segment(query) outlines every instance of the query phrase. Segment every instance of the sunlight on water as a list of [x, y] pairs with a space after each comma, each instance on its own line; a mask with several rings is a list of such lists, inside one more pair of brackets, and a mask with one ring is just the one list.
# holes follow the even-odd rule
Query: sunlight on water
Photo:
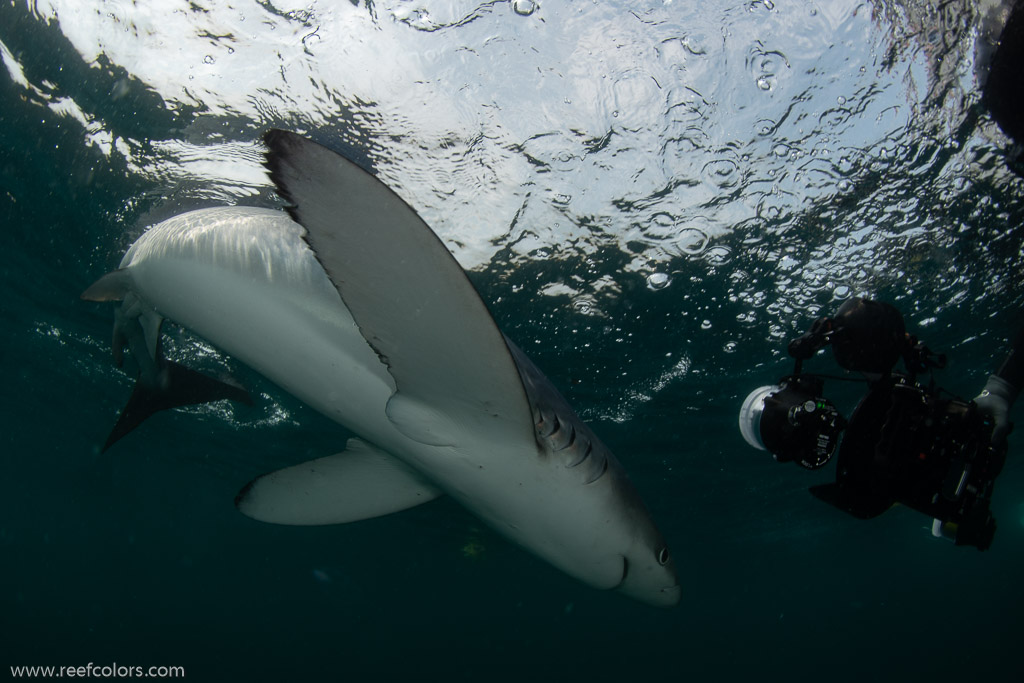
[[[500, 275], [512, 292], [524, 292], [555, 317], [621, 321], [638, 290], [684, 312], [679, 338], [731, 352], [744, 337], [772, 342], [768, 354], [781, 357], [781, 342], [834, 302], [851, 295], [878, 293], [900, 300], [910, 316], [943, 329], [942, 308], [984, 303], [1018, 272], [1002, 254], [1016, 244], [999, 228], [1013, 213], [988, 195], [1019, 182], [996, 161], [1004, 141], [988, 119], [976, 120], [975, 53], [984, 40], [975, 26], [982, 11], [965, 2], [935, 8], [846, 0], [831, 2], [669, 3], [644, 9], [610, 3], [461, 2], [307, 3], [241, 1], [223, 4], [35, 1], [32, 13], [64, 34], [92, 73], [103, 74], [110, 103], [157, 107], [173, 115], [175, 136], [149, 139], [103, 111], [75, 82], [39, 77], [2, 44], [3, 64], [23, 96], [80, 127], [82, 141], [153, 189], [139, 212], [211, 202], [265, 203], [269, 193], [257, 137], [271, 125], [306, 130], [362, 160], [420, 211], [467, 268]], [[631, 379], [636, 396], [670, 368], [656, 365]], [[616, 353], [627, 363], [647, 351], [628, 339]], [[721, 356], [692, 359], [697, 368], [727, 363]]]

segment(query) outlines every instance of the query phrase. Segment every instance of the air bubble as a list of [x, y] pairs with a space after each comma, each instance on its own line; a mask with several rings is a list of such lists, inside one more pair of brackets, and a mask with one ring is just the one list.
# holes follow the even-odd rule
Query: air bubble
[[649, 289], [657, 291], [657, 290], [664, 289], [671, 282], [671, 278], [666, 273], [660, 272], [651, 273], [647, 278], [647, 285]]
[[708, 49], [705, 44], [707, 42], [707, 38], [702, 34], [696, 34], [683, 37], [681, 41], [684, 48], [691, 54], [698, 56], [706, 55]]
[[766, 136], [771, 134], [776, 130], [777, 126], [776, 121], [766, 118], [758, 120], [755, 124], [755, 128], [758, 134], [762, 136]]
[[593, 298], [585, 295], [577, 298], [573, 301], [572, 305], [573, 311], [581, 315], [592, 316], [601, 316], [602, 314]]
[[529, 16], [533, 14], [537, 8], [537, 3], [532, 0], [513, 0], [512, 7], [513, 11], [518, 15], [523, 16]]
[[652, 216], [652, 222], [662, 226], [668, 227], [674, 225], [675, 219], [672, 215], [666, 212], [658, 212]]
[[679, 250], [684, 254], [693, 255], [698, 255], [704, 252], [710, 239], [706, 233], [697, 228], [684, 228], [678, 235], [674, 241]]
[[734, 186], [738, 183], [738, 168], [735, 162], [728, 159], [717, 159], [705, 165], [704, 170], [705, 174], [711, 182], [719, 187], [726, 188]]
[[732, 251], [728, 247], [719, 245], [708, 249], [705, 258], [710, 265], [724, 265], [729, 261], [732, 255]]

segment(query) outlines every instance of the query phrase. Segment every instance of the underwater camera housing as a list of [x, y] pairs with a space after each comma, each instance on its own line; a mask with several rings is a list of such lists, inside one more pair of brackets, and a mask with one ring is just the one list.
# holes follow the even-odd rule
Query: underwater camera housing
[[[794, 372], [775, 385], [757, 388], [747, 397], [740, 412], [740, 431], [750, 445], [771, 452], [778, 462], [793, 462], [812, 470], [826, 465], [839, 445], [835, 482], [810, 488], [816, 497], [856, 517], [866, 519], [880, 515], [898, 502], [933, 517], [932, 534], [984, 550], [990, 546], [997, 526], [989, 508], [994, 484], [1005, 459], [1005, 448], [992, 445], [993, 421], [972, 402], [943, 397], [943, 391], [933, 385], [925, 386], [916, 381], [917, 374], [946, 364], [944, 356], [935, 355], [906, 332], [901, 314], [889, 304], [859, 298], [846, 301], [833, 318], [820, 318], [805, 335], [789, 343], [788, 352], [797, 360]], [[830, 343], [839, 366], [866, 374], [869, 390], [857, 405], [848, 423], [823, 393], [823, 378], [802, 372], [802, 363]], [[892, 372], [893, 366], [903, 357], [907, 372]]]
[[819, 378], [803, 375], [782, 378], [777, 385], [760, 387], [748, 396], [741, 409], [740, 426], [745, 439], [756, 448], [769, 451], [778, 462], [794, 462], [808, 469], [819, 469], [831, 459], [846, 421], [831, 402], [822, 397], [823, 382]]

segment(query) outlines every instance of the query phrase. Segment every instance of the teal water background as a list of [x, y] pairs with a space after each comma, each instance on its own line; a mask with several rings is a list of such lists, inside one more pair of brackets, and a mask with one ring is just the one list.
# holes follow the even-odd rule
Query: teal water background
[[[1004, 164], [1009, 144], [977, 103], [981, 10], [975, 3], [759, 2], [654, 3], [410, 2], [54, 2], [0, 5], [0, 208], [2, 473], [0, 477], [0, 672], [14, 665], [183, 665], [190, 680], [787, 680], [1020, 680], [1024, 565], [1024, 436], [1015, 433], [992, 505], [1000, 526], [992, 549], [982, 553], [931, 538], [928, 519], [902, 507], [866, 523], [827, 508], [805, 491], [833, 474], [778, 465], [741, 441], [735, 418], [744, 395], [790, 371], [784, 343], [851, 294], [871, 294], [900, 306], [912, 331], [952, 359], [938, 383], [972, 397], [1001, 359], [1024, 302], [1024, 184]], [[234, 511], [233, 495], [257, 473], [336, 451], [347, 433], [182, 329], [168, 329], [168, 356], [213, 373], [227, 368], [254, 390], [256, 407], [208, 406], [159, 415], [104, 455], [98, 452], [133, 382], [110, 359], [111, 308], [77, 299], [149, 223], [188, 207], [273, 201], [260, 164], [259, 133], [272, 126], [312, 131], [370, 165], [422, 213], [466, 267], [504, 330], [528, 352], [624, 462], [673, 549], [685, 597], [677, 609], [658, 610], [583, 586], [497, 536], [450, 501], [339, 528], [282, 528], [254, 523]], [[845, 385], [833, 393], [848, 415], [857, 393]]]

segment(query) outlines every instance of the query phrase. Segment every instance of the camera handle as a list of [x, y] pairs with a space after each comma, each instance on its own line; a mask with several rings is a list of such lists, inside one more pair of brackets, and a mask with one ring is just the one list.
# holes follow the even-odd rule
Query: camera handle
[[802, 368], [802, 362], [811, 358], [815, 353], [829, 344], [831, 334], [833, 330], [833, 318], [824, 317], [816, 320], [812, 325], [809, 331], [797, 338], [790, 341], [787, 348], [789, 355], [797, 360], [793, 375], [800, 376]]
[[903, 360], [908, 371], [913, 376], [923, 373], [933, 368], [942, 369], [946, 366], [947, 358], [945, 354], [938, 354], [932, 351], [914, 336], [908, 336], [908, 342], [907, 347], [903, 354]]

